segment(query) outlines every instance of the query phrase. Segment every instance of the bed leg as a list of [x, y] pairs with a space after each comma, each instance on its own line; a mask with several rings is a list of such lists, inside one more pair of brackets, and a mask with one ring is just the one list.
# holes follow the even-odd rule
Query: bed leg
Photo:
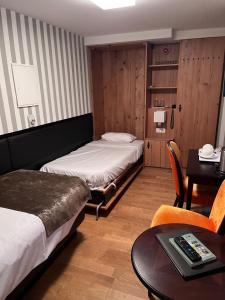
[[98, 220], [99, 216], [99, 210], [103, 204], [105, 202], [103, 201], [99, 204], [98, 205], [96, 208], [96, 222]]

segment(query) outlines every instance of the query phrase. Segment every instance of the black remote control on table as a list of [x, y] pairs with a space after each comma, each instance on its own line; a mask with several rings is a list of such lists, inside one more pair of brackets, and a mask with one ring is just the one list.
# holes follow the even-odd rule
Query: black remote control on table
[[182, 237], [176, 237], [175, 236], [174, 241], [187, 256], [192, 262], [197, 262], [201, 260], [202, 259], [201, 257], [189, 243]]

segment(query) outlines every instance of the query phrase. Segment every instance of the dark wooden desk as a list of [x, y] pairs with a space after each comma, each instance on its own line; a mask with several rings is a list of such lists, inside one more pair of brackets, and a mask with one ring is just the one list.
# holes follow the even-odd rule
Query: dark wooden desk
[[199, 239], [209, 247], [222, 262], [225, 262], [225, 237], [220, 236], [205, 229], [189, 225], [173, 224], [168, 224], [151, 228], [141, 234], [134, 243], [131, 254], [131, 258], [134, 270], [137, 276], [146, 288], [148, 289], [149, 295], [153, 294], [157, 296], [161, 299], [167, 299], [198, 300], [202, 299], [206, 300], [210, 300], [214, 299], [219, 300], [225, 299], [225, 272], [214, 273], [203, 277], [189, 280], [184, 280], [178, 272], [158, 241], [155, 237], [156, 233], [166, 232], [174, 230], [180, 230], [187, 229], [194, 233]]
[[217, 186], [219, 187], [222, 182], [225, 178], [225, 175], [222, 175], [217, 171], [218, 163], [204, 162], [200, 162], [199, 159], [198, 154], [198, 150], [189, 150], [187, 166], [186, 175], [188, 176], [188, 180], [187, 199], [186, 207], [189, 211], [191, 208], [191, 204], [192, 196], [193, 184], [197, 184], [210, 185]]

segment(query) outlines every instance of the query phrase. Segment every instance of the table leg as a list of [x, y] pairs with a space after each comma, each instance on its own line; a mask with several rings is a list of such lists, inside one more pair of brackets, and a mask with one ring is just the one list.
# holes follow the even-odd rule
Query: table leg
[[189, 210], [191, 209], [192, 193], [193, 189], [193, 182], [191, 178], [189, 176], [188, 178], [188, 184], [187, 193], [186, 202], [187, 200], [186, 205], [186, 209]]

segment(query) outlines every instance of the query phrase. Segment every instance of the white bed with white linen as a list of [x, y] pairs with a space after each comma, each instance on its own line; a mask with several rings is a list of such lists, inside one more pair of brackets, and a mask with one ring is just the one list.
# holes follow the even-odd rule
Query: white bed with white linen
[[83, 179], [88, 184], [91, 189], [101, 189], [111, 182], [116, 178], [131, 165], [138, 161], [142, 154], [144, 142], [141, 140], [135, 140], [131, 142], [120, 141], [110, 141], [101, 139], [103, 140], [94, 141], [66, 155], [44, 165], [41, 169], [41, 171], [72, 176], [77, 176]]
[[0, 207], [0, 299], [4, 300], [14, 288], [37, 266], [47, 259], [56, 246], [69, 232], [77, 216], [75, 216], [56, 230], [52, 235], [47, 238], [46, 235], [45, 228], [41, 220], [37, 216], [30, 214]]

